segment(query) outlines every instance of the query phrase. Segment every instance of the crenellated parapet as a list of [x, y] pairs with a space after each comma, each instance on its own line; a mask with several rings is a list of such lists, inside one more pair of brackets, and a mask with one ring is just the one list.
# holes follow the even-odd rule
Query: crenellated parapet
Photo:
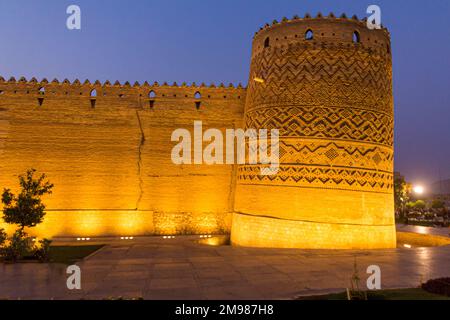
[[385, 53], [390, 53], [390, 36], [389, 31], [381, 25], [381, 29], [372, 29], [367, 28], [367, 18], [360, 19], [355, 15], [349, 19], [344, 13], [338, 17], [331, 13], [326, 17], [319, 13], [314, 17], [306, 13], [303, 19], [296, 15], [292, 19], [284, 18], [280, 21], [275, 20], [270, 24], [261, 27], [259, 31], [255, 33], [253, 45], [253, 56], [268, 48], [286, 46], [294, 44], [301, 44], [307, 47], [323, 47], [338, 46], [343, 47], [358, 46], [374, 52]]
[[100, 100], [104, 99], [109, 100], [146, 100], [191, 99], [196, 101], [207, 100], [240, 100], [245, 98], [246, 89], [240, 84], [237, 85], [231, 84], [226, 85], [222, 83], [218, 85], [213, 84], [207, 85], [203, 83], [199, 85], [195, 83], [190, 84], [184, 83], [179, 85], [175, 81], [172, 85], [165, 82], [161, 84], [157, 82], [150, 84], [147, 81], [142, 84], [136, 82], [132, 84], [128, 82], [123, 83], [106, 81], [102, 83], [99, 81], [91, 82], [87, 80], [83, 82], [77, 79], [72, 82], [66, 79], [62, 81], [56, 79], [49, 81], [45, 78], [39, 81], [35, 78], [28, 80], [24, 77], [17, 79], [13, 77], [7, 80], [0, 76], [0, 95], [6, 96], [10, 98], [16, 97], [21, 98], [27, 97], [44, 99], [73, 98]]
[[[347, 14], [343, 13], [337, 17], [332, 11], [328, 15], [324, 15], [319, 11], [314, 18], [310, 13], [305, 13], [303, 18], [296, 14], [291, 18], [284, 17], [279, 21], [275, 19], [271, 23], [267, 23], [262, 27], [260, 27], [259, 31], [255, 32], [255, 35], [259, 34], [263, 30], [265, 30], [274, 26], [284, 25], [289, 23], [293, 23], [298, 21], [307, 20], [321, 19], [328, 20], [337, 20], [341, 22], [350, 21], [359, 23], [362, 26], [366, 26], [367, 22], [367, 18], [366, 17], [359, 19], [356, 14], [348, 18]], [[388, 29], [381, 25], [381, 29], [388, 33], [389, 33]]]

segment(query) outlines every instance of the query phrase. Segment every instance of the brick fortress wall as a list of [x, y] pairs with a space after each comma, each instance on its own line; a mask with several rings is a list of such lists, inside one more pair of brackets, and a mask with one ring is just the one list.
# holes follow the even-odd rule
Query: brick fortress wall
[[16, 189], [18, 185], [17, 176], [31, 167], [47, 174], [51, 182], [55, 184], [54, 193], [46, 199], [48, 210], [45, 222], [36, 229], [36, 235], [55, 236], [96, 236], [225, 232], [230, 230], [235, 167], [228, 165], [187, 165], [177, 166], [171, 162], [171, 149], [177, 142], [171, 142], [171, 133], [178, 128], [186, 128], [192, 132], [194, 120], [201, 120], [205, 130], [209, 127], [224, 129], [242, 126], [243, 112], [246, 91], [243, 87], [167, 85], [138, 85], [101, 83], [57, 82], [16, 80], [12, 78], [8, 82], [0, 78], [0, 186]]
[[[211, 233], [230, 231], [233, 245], [264, 247], [329, 248], [395, 248], [395, 235], [393, 193], [393, 134], [394, 126], [390, 35], [386, 29], [369, 30], [364, 21], [331, 15], [323, 18], [320, 14], [316, 17], [285, 19], [262, 28], [254, 37], [249, 88], [144, 85], [56, 82], [0, 79], [0, 186], [17, 186], [17, 175], [32, 167], [46, 173], [55, 185], [54, 195], [48, 198], [48, 216], [36, 233], [47, 236], [76, 236]], [[175, 166], [171, 161], [171, 133], [178, 128], [192, 128], [194, 120], [203, 120], [204, 127], [225, 128], [280, 129], [280, 171], [274, 176], [261, 176], [259, 165]], [[90, 97], [94, 88], [98, 96]], [[153, 90], [157, 97], [148, 97]], [[194, 97], [199, 91], [201, 99]]]

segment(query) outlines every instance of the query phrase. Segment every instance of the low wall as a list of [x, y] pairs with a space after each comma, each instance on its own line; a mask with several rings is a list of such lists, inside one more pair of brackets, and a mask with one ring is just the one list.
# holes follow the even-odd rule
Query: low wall
[[405, 232], [397, 232], [397, 242], [399, 246], [403, 246], [405, 244], [410, 245], [414, 247], [422, 247], [443, 246], [450, 245], [450, 238], [441, 236], [424, 234], [413, 233]]

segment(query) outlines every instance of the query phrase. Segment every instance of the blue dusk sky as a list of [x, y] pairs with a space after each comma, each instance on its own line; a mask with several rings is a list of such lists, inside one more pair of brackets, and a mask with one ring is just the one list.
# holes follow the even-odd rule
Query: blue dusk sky
[[[301, 16], [308, 12], [314, 15], [318, 12], [364, 16], [370, 3], [380, 5], [382, 12], [382, 23], [391, 31], [392, 41], [396, 125], [396, 170], [401, 171], [410, 182], [428, 184], [441, 178], [450, 178], [450, 0], [397, 0], [381, 1], [349, 0], [324, 1], [286, 0], [128, 0], [0, 0], [0, 75], [6, 78], [19, 76], [53, 79], [104, 80], [164, 82], [247, 83], [248, 77], [252, 35], [265, 23], [297, 14]], [[79, 32], [66, 29], [66, 8], [72, 4], [80, 5], [82, 12], [82, 28]]]

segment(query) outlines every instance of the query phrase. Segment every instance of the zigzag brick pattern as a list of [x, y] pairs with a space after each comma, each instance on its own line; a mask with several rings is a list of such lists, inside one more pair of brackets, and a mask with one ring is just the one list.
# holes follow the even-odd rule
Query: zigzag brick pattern
[[[261, 175], [259, 165], [241, 165], [238, 170], [235, 210], [232, 228], [232, 241], [235, 245], [254, 246], [314, 248], [382, 248], [395, 246], [395, 232], [393, 222], [393, 160], [394, 128], [390, 39], [386, 29], [368, 30], [362, 21], [319, 17], [292, 20], [266, 27], [255, 35], [245, 111], [245, 128], [280, 130], [280, 168], [276, 175]], [[374, 238], [367, 237], [364, 232], [373, 232]], [[306, 37], [311, 32], [311, 38]]]

